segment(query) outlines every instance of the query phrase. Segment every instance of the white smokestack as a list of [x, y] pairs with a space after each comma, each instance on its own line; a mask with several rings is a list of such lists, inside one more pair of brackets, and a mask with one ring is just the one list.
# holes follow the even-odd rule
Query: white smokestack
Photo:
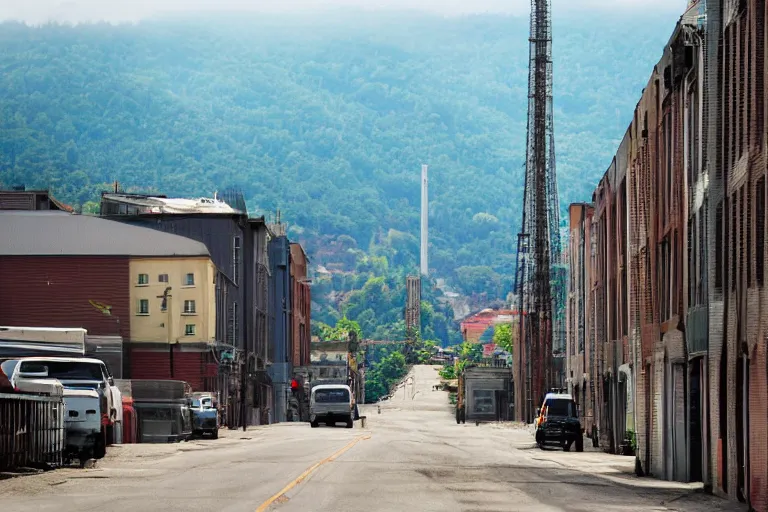
[[427, 276], [428, 274], [428, 174], [428, 165], [422, 164], [421, 185], [421, 254], [420, 269], [422, 275]]

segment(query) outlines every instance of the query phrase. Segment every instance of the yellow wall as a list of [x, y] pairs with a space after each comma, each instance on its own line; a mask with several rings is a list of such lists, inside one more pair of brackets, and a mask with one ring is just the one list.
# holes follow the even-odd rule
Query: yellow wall
[[[185, 257], [183, 258], [132, 258], [130, 262], [130, 276], [131, 314], [130, 321], [132, 342], [215, 342], [215, 268], [209, 257]], [[162, 296], [167, 286], [171, 287], [167, 311], [161, 311]], [[184, 314], [184, 300], [195, 300], [195, 314]], [[149, 303], [149, 314], [139, 314], [140, 299], [147, 299]], [[187, 273], [195, 274], [195, 286], [184, 286]], [[186, 324], [195, 324], [195, 335], [185, 335]], [[139, 284], [139, 274], [147, 274], [148, 284]], [[160, 274], [168, 274], [168, 282], [159, 282]]]

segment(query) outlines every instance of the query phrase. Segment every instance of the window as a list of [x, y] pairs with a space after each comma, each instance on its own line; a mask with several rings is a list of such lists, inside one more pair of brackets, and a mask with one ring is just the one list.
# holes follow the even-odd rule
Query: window
[[696, 240], [695, 217], [688, 220], [688, 242], [687, 253], [689, 273], [688, 286], [688, 297], [689, 307], [696, 304], [695, 292], [696, 290], [696, 281], [693, 276], [697, 276], [696, 269], [696, 263], [694, 247], [696, 246]]
[[187, 273], [185, 277], [185, 286], [194, 286], [195, 282], [194, 273]]
[[41, 366], [47, 369], [49, 378], [58, 379], [74, 379], [102, 381], [105, 377], [101, 364], [93, 363], [86, 363], [79, 361], [66, 361], [45, 360], [38, 362], [34, 362], [22, 361], [21, 370], [26, 372], [38, 370]]
[[[756, 56], [754, 60], [755, 71], [752, 76], [755, 78], [755, 85], [756, 99], [754, 107], [748, 110], [754, 111], [756, 118], [756, 122], [755, 137], [757, 146], [763, 142], [759, 139], [762, 137], [764, 126], [764, 110], [765, 94], [764, 83], [765, 49], [764, 44], [756, 44]], [[765, 33], [765, 10], [766, 6], [765, 2], [758, 1], [756, 4], [756, 41], [764, 41]]]
[[492, 390], [476, 389], [473, 392], [473, 412], [483, 414], [493, 413], [495, 409], [494, 395]]
[[158, 277], [158, 282], [163, 283], [167, 283], [169, 282], [169, 278], [168, 274], [160, 274]]
[[716, 205], [715, 222], [715, 255], [715, 281], [714, 285], [717, 291], [721, 291], [723, 286], [723, 266], [724, 262], [723, 247], [723, 204], [722, 201]]
[[698, 158], [699, 154], [698, 143], [699, 134], [698, 117], [698, 91], [694, 84], [689, 91], [688, 100], [689, 104], [688, 115], [688, 124], [687, 128], [688, 134], [687, 140], [688, 152], [688, 169], [689, 183], [693, 183], [698, 177], [698, 169], [699, 165]]
[[140, 299], [138, 303], [138, 310], [137, 314], [142, 315], [148, 315], [149, 313], [149, 300], [147, 299]]
[[237, 344], [238, 339], [239, 339], [238, 304], [237, 302], [233, 302], [233, 337], [234, 343], [232, 344]]
[[551, 398], [551, 399], [546, 400], [545, 404], [547, 416], [576, 417], [577, 414], [574, 401], [566, 399], [555, 399]]
[[318, 403], [348, 403], [350, 400], [350, 396], [349, 391], [343, 388], [328, 388], [324, 389], [317, 389], [314, 394], [315, 402]]
[[758, 286], [763, 286], [764, 282], [765, 260], [765, 226], [766, 212], [765, 208], [766, 194], [766, 178], [762, 177], [757, 181], [756, 192], [756, 246], [755, 250], [756, 260], [756, 278]]
[[706, 303], [706, 295], [708, 292], [708, 280], [707, 276], [708, 268], [708, 263], [707, 250], [709, 249], [707, 242], [706, 228], [708, 221], [708, 201], [706, 197], [699, 214], [698, 262], [699, 280], [697, 304], [702, 305]]
[[196, 328], [195, 324], [186, 324], [185, 327], [185, 335], [188, 336], [194, 336], [196, 332]]
[[747, 183], [746, 188], [746, 214], [744, 218], [746, 235], [746, 244], [745, 248], [742, 252], [746, 269], [746, 281], [748, 287], [752, 286], [752, 260], [751, 255], [753, 255], [752, 248], [752, 195], [751, 184]]
[[149, 283], [149, 278], [148, 274], [139, 274], [138, 277], [138, 285], [148, 285]]
[[241, 249], [241, 239], [239, 236], [235, 236], [233, 243], [233, 279], [235, 284], [239, 284], [240, 271]]
[[738, 246], [739, 241], [737, 236], [738, 232], [738, 212], [737, 208], [738, 204], [738, 194], [734, 193], [733, 197], [730, 199], [731, 221], [731, 263], [730, 276], [731, 290], [734, 291], [736, 290], [738, 267], [737, 263], [739, 255]]
[[184, 314], [195, 314], [196, 312], [196, 307], [195, 300], [185, 300], [184, 303]]

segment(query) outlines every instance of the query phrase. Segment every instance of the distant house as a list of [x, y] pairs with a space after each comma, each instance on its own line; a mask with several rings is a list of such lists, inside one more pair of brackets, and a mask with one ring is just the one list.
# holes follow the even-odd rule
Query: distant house
[[464, 342], [476, 343], [485, 342], [484, 336], [488, 336], [487, 331], [494, 328], [496, 324], [505, 323], [512, 324], [518, 322], [518, 314], [516, 310], [503, 310], [485, 309], [462, 320], [460, 324]]
[[37, 327], [86, 328], [90, 336], [119, 336], [123, 341], [123, 367], [112, 372], [130, 378], [174, 378], [188, 381], [196, 389], [212, 389], [214, 380], [206, 380], [206, 364], [211, 363], [210, 345], [214, 340], [213, 326], [215, 322], [213, 275], [216, 271], [205, 244], [187, 238], [90, 216], [76, 215], [59, 211], [3, 211], [0, 215], [0, 288], [7, 298], [0, 309], [0, 325]]

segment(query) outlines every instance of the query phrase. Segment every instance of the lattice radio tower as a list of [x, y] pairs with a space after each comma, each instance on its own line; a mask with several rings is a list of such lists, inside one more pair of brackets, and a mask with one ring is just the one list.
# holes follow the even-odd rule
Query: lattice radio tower
[[559, 204], [556, 180], [553, 120], [551, 7], [550, 0], [532, 0], [530, 23], [529, 97], [527, 133], [526, 166], [522, 227], [518, 237], [516, 283], [520, 317], [520, 348], [515, 356], [517, 411], [518, 419], [530, 422], [535, 415], [534, 409], [555, 381], [553, 369], [553, 333], [555, 329], [553, 311], [559, 312], [560, 306], [556, 303], [561, 291], [556, 283], [563, 277], [559, 275], [561, 252], [559, 225]]

